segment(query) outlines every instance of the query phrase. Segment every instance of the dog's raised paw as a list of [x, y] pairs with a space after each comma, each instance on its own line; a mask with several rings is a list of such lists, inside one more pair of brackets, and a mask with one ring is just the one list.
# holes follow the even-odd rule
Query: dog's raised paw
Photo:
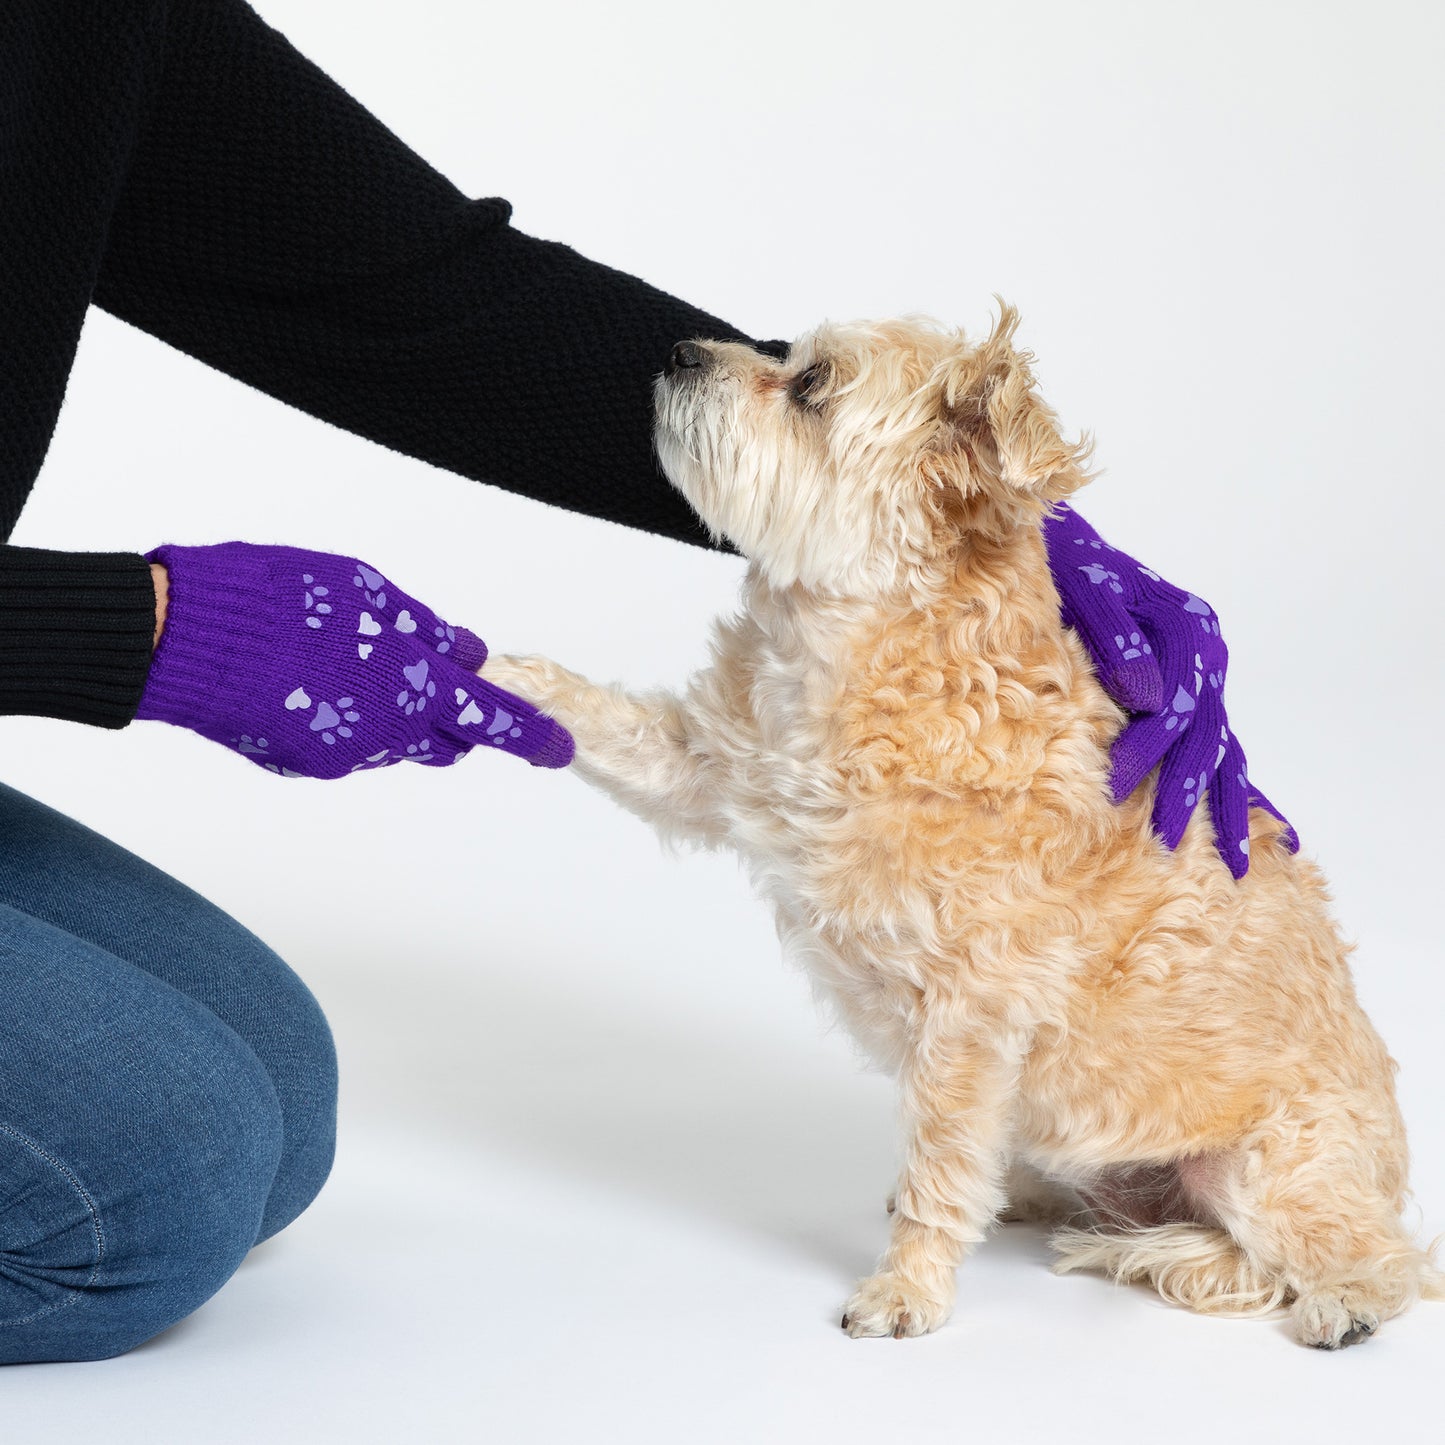
[[851, 1337], [889, 1337], [900, 1339], [929, 1333], [944, 1323], [950, 1312], [950, 1302], [929, 1295], [913, 1282], [893, 1273], [881, 1273], [862, 1280], [845, 1307], [840, 1326]]

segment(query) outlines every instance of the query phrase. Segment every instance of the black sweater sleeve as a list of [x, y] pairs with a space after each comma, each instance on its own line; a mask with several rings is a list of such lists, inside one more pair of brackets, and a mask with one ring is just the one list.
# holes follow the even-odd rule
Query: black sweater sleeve
[[738, 335], [720, 321], [631, 277], [511, 228], [507, 201], [468, 199], [239, 0], [192, 0], [171, 6], [161, 87], [114, 217], [94, 299], [105, 308], [229, 374], [327, 421], [444, 468], [549, 502], [700, 544], [708, 540], [691, 512], [656, 470], [651, 443], [651, 384], [675, 341], [694, 335]]
[[[44, 286], [24, 276], [43, 375], [0, 372], [0, 395], [15, 390], [44, 424], [0, 443], [0, 523], [6, 535], [47, 445], [85, 307], [90, 301], [246, 383], [348, 430], [453, 471], [545, 501], [703, 546], [709, 539], [657, 470], [651, 444], [651, 383], [677, 339], [742, 335], [722, 322], [631, 277], [513, 229], [507, 201], [467, 198], [238, 0], [6, 0], [16, 40], [8, 66], [47, 102], [20, 129], [21, 153], [38, 157], [30, 185], [47, 213], [16, 242], [0, 218], [0, 262], [11, 252], [47, 274]], [[0, 711], [44, 712], [115, 725], [130, 717], [148, 662], [129, 655], [121, 690], [91, 712], [36, 694], [47, 642], [20, 614], [0, 612]], [[93, 636], [99, 650], [123, 616], [136, 633], [142, 605], [132, 557], [126, 586], [110, 595], [114, 616]], [[37, 580], [37, 562], [0, 547], [0, 602]], [[78, 636], [96, 619], [88, 604], [57, 584], [46, 598]], [[60, 582], [93, 565], [98, 579], [115, 559], [87, 562], [82, 554], [49, 554]], [[6, 659], [27, 655], [21, 678]], [[0, 97], [0, 128], [13, 125]]]

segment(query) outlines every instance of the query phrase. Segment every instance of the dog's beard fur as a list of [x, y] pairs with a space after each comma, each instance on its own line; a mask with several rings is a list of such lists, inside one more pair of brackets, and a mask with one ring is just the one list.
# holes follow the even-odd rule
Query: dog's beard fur
[[[808, 345], [803, 361], [784, 367], [741, 345], [712, 347], [708, 367], [661, 377], [657, 385], [657, 449], [664, 468], [707, 525], [759, 564], [774, 587], [798, 585], [835, 595], [870, 595], [884, 589], [919, 551], [927, 521], [924, 505], [897, 464], [900, 440], [921, 439], [929, 425], [925, 407], [907, 405], [887, 421], [871, 416], [858, 378], [850, 392], [835, 370], [817, 374], [810, 397], [794, 384], [822, 348]], [[823, 422], [823, 405], [831, 407], [830, 422]]]
[[939, 1325], [951, 1309], [954, 1265], [1003, 1210], [1075, 1225], [1054, 1236], [1063, 1267], [1101, 1267], [1205, 1311], [1242, 1314], [1293, 1301], [1300, 1338], [1329, 1348], [1355, 1340], [1441, 1282], [1400, 1225], [1407, 1154], [1386, 1051], [1357, 1004], [1318, 870], [1287, 852], [1274, 817], [1251, 813], [1251, 872], [1237, 885], [1218, 857], [1203, 805], [1173, 855], [1151, 833], [1152, 779], [1119, 807], [1106, 791], [1108, 748], [1123, 721], [1060, 619], [1039, 525], [1048, 507], [1086, 481], [1086, 447], [1065, 441], [1012, 340], [1017, 318], [1008, 308], [983, 343], [916, 320], [824, 328], [798, 343], [785, 363], [734, 344], [703, 344], [657, 385], [657, 450], [669, 475], [707, 523], [751, 559], [741, 615], [719, 626], [712, 663], [679, 698], [596, 687], [542, 659], [494, 659], [486, 675], [553, 712], [578, 739], [577, 771], [669, 836], [738, 850], [777, 912], [780, 934], [863, 1045], [899, 1076], [909, 1133], [889, 1251], [847, 1305], [851, 1334], [918, 1334]]
[[993, 533], [1041, 517], [1046, 506], [1084, 484], [1088, 446], [1065, 444], [1049, 408], [1034, 394], [1028, 360], [1010, 345], [1018, 316], [1006, 307], [999, 325], [983, 347], [968, 347], [960, 334], [915, 321], [825, 327], [796, 344], [785, 363], [733, 342], [709, 345], [703, 365], [662, 375], [656, 385], [656, 446], [666, 473], [716, 535], [728, 537], [780, 590], [798, 584], [827, 597], [878, 598], [922, 580], [963, 521], [976, 532]]

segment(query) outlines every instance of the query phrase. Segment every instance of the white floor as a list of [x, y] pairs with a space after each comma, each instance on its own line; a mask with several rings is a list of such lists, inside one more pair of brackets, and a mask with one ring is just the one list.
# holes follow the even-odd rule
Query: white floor
[[[1016, 1226], [993, 1238], [961, 1271], [958, 1311], [949, 1327], [924, 1341], [849, 1341], [836, 1326], [841, 1300], [882, 1244], [893, 1153], [890, 1086], [856, 1067], [844, 1040], [821, 1030], [802, 980], [779, 963], [767, 919], [726, 860], [661, 857], [641, 828], [574, 787], [505, 774], [488, 761], [450, 785], [460, 801], [494, 788], [489, 816], [506, 816], [514, 783], [533, 801], [505, 853], [465, 852], [466, 810], [418, 844], [387, 855], [386, 884], [334, 854], [316, 874], [328, 906], [308, 901], [315, 839], [393, 832], [418, 805], [409, 777], [353, 790], [270, 786], [231, 818], [233, 837], [254, 840], [254, 872], [199, 859], [180, 871], [253, 920], [306, 974], [332, 1016], [344, 1064], [341, 1147], [335, 1175], [317, 1203], [291, 1230], [256, 1251], [230, 1284], [195, 1316], [129, 1356], [103, 1364], [20, 1367], [0, 1375], [6, 1440], [58, 1440], [102, 1428], [110, 1442], [390, 1441], [849, 1442], [887, 1438], [1013, 1440], [1279, 1440], [1375, 1435], [1434, 1415], [1445, 1306], [1422, 1306], [1363, 1347], [1329, 1357], [1295, 1346], [1282, 1323], [1202, 1320], [1096, 1279], [1052, 1277], [1041, 1233]], [[1442, 1082], [1428, 1022], [1382, 1019], [1415, 1087]], [[1417, 1134], [1432, 1225], [1445, 1224], [1445, 1182], [1437, 1141]], [[313, 825], [266, 828], [276, 799], [301, 799]]]

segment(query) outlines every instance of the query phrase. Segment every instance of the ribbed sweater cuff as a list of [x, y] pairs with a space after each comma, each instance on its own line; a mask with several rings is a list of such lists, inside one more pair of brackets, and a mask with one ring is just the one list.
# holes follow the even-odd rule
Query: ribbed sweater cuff
[[168, 576], [166, 620], [137, 715], [143, 719], [164, 721], [209, 735], [216, 722], [216, 700], [250, 692], [255, 678], [267, 673], [271, 661], [257, 620], [271, 617], [276, 610], [275, 587], [265, 549], [166, 546], [154, 549], [146, 558], [165, 566]]
[[69, 553], [0, 545], [0, 714], [44, 716], [118, 729], [131, 721], [145, 683], [151, 657], [155, 618], [155, 595], [149, 567], [142, 555], [124, 553]]

